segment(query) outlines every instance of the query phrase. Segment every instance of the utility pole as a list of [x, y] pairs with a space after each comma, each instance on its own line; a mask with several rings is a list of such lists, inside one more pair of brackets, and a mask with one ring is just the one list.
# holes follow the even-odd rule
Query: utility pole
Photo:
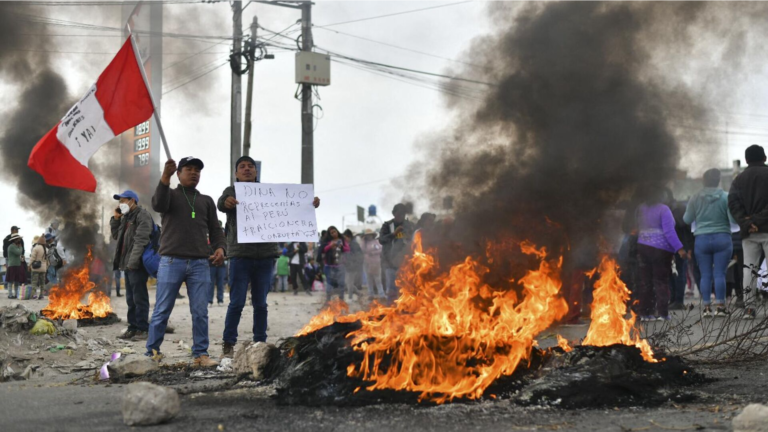
[[[242, 151], [241, 147], [242, 139], [242, 102], [241, 75], [233, 70], [232, 73], [231, 98], [231, 165], [230, 169], [231, 183], [235, 183], [235, 176], [236, 162], [241, 156]], [[236, 0], [232, 2], [233, 16], [233, 43], [232, 54], [239, 57], [242, 50], [242, 0]]]
[[[302, 123], [301, 184], [314, 184], [313, 131], [314, 127], [313, 122], [312, 84], [302, 83], [301, 119]], [[306, 1], [301, 3], [302, 39], [302, 51], [312, 51], [313, 47], [311, 15], [312, 1]]]
[[258, 20], [256, 16], [254, 16], [251, 26], [251, 42], [249, 46], [251, 53], [249, 56], [248, 78], [246, 102], [245, 117], [244, 136], [243, 153], [245, 156], [249, 156], [251, 144], [252, 124], [252, 100], [253, 90], [255, 55], [255, 47], [257, 36]]

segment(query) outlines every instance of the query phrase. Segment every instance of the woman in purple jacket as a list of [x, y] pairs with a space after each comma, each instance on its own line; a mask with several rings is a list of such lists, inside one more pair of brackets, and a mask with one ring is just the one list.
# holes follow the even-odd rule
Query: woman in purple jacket
[[678, 253], [681, 257], [685, 258], [686, 254], [675, 230], [675, 221], [670, 208], [662, 203], [665, 194], [662, 189], [649, 190], [648, 199], [637, 208], [638, 240], [638, 251], [639, 271], [641, 280], [639, 297], [640, 305], [641, 321], [664, 320], [669, 320], [670, 280], [674, 253]]

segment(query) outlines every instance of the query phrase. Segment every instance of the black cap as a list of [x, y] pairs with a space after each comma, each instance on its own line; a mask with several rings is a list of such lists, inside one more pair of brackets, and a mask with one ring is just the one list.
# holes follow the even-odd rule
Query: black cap
[[235, 170], [237, 170], [237, 168], [242, 161], [247, 161], [251, 163], [255, 166], [256, 166], [256, 161], [249, 156], [245, 155], [247, 156], [241, 156], [236, 162], [235, 166]]
[[17, 226], [13, 226], [12, 225], [11, 230], [18, 230], [21, 228]]
[[179, 162], [177, 166], [177, 171], [180, 171], [184, 166], [189, 165], [194, 165], [198, 166], [201, 170], [205, 167], [204, 166], [203, 162], [199, 159], [192, 156], [187, 156], [189, 157], [182, 158]]

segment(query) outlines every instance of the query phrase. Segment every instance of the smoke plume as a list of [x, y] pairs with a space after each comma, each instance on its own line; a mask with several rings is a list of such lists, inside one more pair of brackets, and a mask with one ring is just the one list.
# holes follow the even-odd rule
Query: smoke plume
[[453, 197], [452, 245], [461, 244], [463, 248], [484, 251], [485, 241], [503, 238], [528, 239], [556, 250], [571, 250], [579, 266], [593, 265], [600, 239], [609, 223], [609, 213], [620, 200], [629, 198], [639, 185], [663, 185], [676, 175], [681, 152], [680, 138], [669, 121], [703, 123], [708, 119], [700, 96], [680, 84], [681, 80], [667, 67], [661, 74], [658, 63], [683, 52], [697, 39], [692, 24], [724, 5], [705, 5], [700, 3], [614, 2], [551, 2], [512, 4], [504, 2], [488, 6], [493, 26], [491, 35], [475, 40], [463, 59], [477, 67], [450, 72], [491, 84], [482, 101], [450, 101], [457, 123], [450, 133], [441, 133], [439, 142], [428, 143], [429, 159], [417, 167], [425, 174], [425, 187], [434, 208], [441, 208], [445, 197]]
[[[52, 37], [46, 37], [47, 29], [43, 26], [32, 26], [23, 18], [38, 11], [16, 3], [0, 3], [0, 79], [15, 91], [14, 98], [8, 105], [0, 136], [0, 158], [3, 166], [1, 175], [5, 182], [17, 186], [17, 204], [32, 212], [43, 226], [47, 226], [51, 220], [59, 220], [61, 224], [60, 236], [62, 245], [80, 261], [85, 254], [88, 246], [96, 243], [101, 223], [101, 202], [99, 193], [112, 174], [120, 171], [113, 168], [117, 159], [91, 162], [91, 168], [101, 184], [96, 194], [50, 186], [45, 184], [41, 176], [27, 167], [27, 160], [33, 147], [60, 119], [78, 98], [68, 92], [64, 78], [54, 68], [46, 51], [50, 51], [56, 44]], [[30, 248], [33, 235], [43, 234], [29, 232], [26, 236], [26, 243]], [[26, 33], [35, 33], [32, 38]]]

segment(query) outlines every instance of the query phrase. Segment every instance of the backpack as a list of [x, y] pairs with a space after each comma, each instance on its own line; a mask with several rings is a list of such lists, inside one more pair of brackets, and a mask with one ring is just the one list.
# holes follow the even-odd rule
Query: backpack
[[63, 265], [63, 260], [60, 256], [56, 247], [50, 248], [48, 258], [49, 266], [52, 266], [55, 270], [59, 270]]
[[142, 261], [146, 271], [151, 277], [157, 278], [157, 274], [158, 272], [160, 259], [159, 246], [161, 230], [159, 226], [153, 222], [153, 228], [150, 237], [150, 242], [146, 245], [142, 255]]

